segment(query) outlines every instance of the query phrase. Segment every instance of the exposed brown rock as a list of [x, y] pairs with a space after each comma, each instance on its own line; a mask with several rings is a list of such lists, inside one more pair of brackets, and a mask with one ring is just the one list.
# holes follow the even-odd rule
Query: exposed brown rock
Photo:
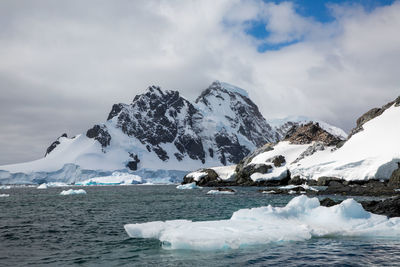
[[321, 128], [318, 123], [311, 122], [290, 130], [288, 134], [285, 138], [286, 141], [290, 141], [291, 144], [309, 144], [314, 141], [318, 141], [325, 145], [330, 146], [338, 144], [342, 141], [339, 137], [333, 135]]

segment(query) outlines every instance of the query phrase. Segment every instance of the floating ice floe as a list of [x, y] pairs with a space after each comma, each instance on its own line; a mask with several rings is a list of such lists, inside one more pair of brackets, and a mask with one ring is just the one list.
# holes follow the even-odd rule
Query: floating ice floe
[[266, 191], [262, 191], [263, 194], [276, 194], [276, 191], [272, 190], [268, 190]]
[[0, 197], [9, 197], [11, 195], [7, 194], [0, 194]]
[[210, 195], [221, 194], [234, 194], [236, 193], [232, 191], [218, 190], [211, 190], [206, 193]]
[[98, 177], [91, 178], [81, 182], [75, 184], [81, 186], [102, 185], [126, 185], [139, 184], [143, 183], [143, 179], [140, 176], [132, 174], [119, 172], [113, 172], [112, 175], [108, 176]]
[[82, 189], [74, 190], [75, 189], [70, 189], [68, 190], [64, 190], [59, 194], [62, 195], [71, 195], [82, 194], [86, 194], [86, 191]]
[[305, 196], [294, 197], [285, 207], [275, 207], [271, 206], [239, 210], [233, 213], [232, 217], [228, 220], [204, 221], [193, 222], [189, 220], [156, 221], [146, 223], [128, 224], [124, 227], [129, 236], [135, 238], [149, 238], [161, 240], [163, 248], [172, 249], [211, 250], [220, 249], [235, 249], [253, 245], [258, 245], [283, 241], [302, 241], [317, 237], [346, 236], [392, 238], [400, 238], [400, 217], [389, 219], [385, 216], [373, 214], [364, 210], [361, 205], [352, 199], [348, 199], [337, 205], [330, 207], [320, 206], [318, 198], [309, 198]]
[[197, 186], [195, 182], [186, 184], [180, 185], [179, 185], [175, 188], [180, 189], [198, 189], [203, 188], [198, 186]]
[[11, 189], [11, 186], [2, 185], [1, 184], [0, 189], [6, 190], [7, 189]]
[[45, 184], [41, 184], [36, 188], [39, 189], [47, 189], [48, 188], [47, 184], [43, 183]]
[[282, 186], [278, 188], [281, 189], [293, 189], [299, 187], [300, 187], [306, 190], [316, 191], [320, 191], [319, 190], [306, 184], [301, 184], [303, 185], [292, 185]]

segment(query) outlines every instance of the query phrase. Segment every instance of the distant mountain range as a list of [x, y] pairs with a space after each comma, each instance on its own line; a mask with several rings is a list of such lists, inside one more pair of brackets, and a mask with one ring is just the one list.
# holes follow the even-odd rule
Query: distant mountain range
[[[309, 118], [301, 117], [291, 117], [279, 120], [267, 120], [263, 117], [258, 108], [251, 100], [245, 90], [223, 82], [214, 81], [193, 103], [186, 99], [176, 91], [164, 90], [156, 86], [151, 86], [142, 94], [136, 96], [130, 104], [114, 104], [105, 123], [95, 125], [84, 134], [69, 138], [67, 134], [63, 134], [48, 147], [44, 158], [30, 162], [10, 165], [0, 166], [0, 181], [10, 181], [12, 173], [56, 172], [62, 170], [67, 164], [76, 166], [69, 181], [79, 180], [82, 172], [75, 169], [85, 170], [108, 171], [127, 169], [133, 171], [142, 169], [151, 170], [178, 170], [187, 171], [204, 167], [236, 164], [251, 152], [267, 143], [277, 142], [283, 138], [291, 127], [308, 122]], [[318, 121], [321, 126], [334, 135], [346, 139], [346, 133], [342, 130], [324, 122]], [[24, 182], [30, 182], [34, 179], [32, 175], [24, 178]]]

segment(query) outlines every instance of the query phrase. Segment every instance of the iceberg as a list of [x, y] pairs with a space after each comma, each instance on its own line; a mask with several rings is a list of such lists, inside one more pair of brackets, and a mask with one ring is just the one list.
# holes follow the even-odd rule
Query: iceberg
[[68, 190], [64, 190], [59, 194], [62, 195], [71, 195], [82, 194], [86, 194], [86, 191], [82, 189], [74, 190], [75, 189], [70, 189]]
[[75, 184], [81, 186], [103, 185], [127, 185], [138, 184], [142, 184], [144, 181], [140, 176], [128, 173], [117, 172], [113, 172], [112, 175], [108, 176], [90, 178], [90, 179], [77, 183]]
[[272, 242], [293, 241], [304, 241], [316, 237], [346, 236], [384, 238], [400, 238], [400, 218], [389, 218], [385, 216], [373, 214], [365, 211], [359, 203], [352, 199], [348, 199], [337, 205], [330, 207], [320, 206], [318, 198], [309, 198], [303, 195], [294, 198], [284, 207], [274, 207], [270, 206], [247, 209], [242, 209], [234, 212], [231, 218], [226, 220], [206, 221], [195, 222], [188, 220], [157, 221], [145, 223], [128, 224], [123, 227], [131, 238], [150, 238], [160, 240], [163, 248], [168, 249], [208, 250], [227, 249], [236, 249], [249, 246], [267, 244]]
[[0, 194], [0, 197], [9, 197], [11, 195], [7, 194]]
[[179, 185], [175, 188], [183, 190], [188, 189], [198, 189], [203, 188], [198, 186], [197, 186], [195, 182], [186, 184], [180, 185]]

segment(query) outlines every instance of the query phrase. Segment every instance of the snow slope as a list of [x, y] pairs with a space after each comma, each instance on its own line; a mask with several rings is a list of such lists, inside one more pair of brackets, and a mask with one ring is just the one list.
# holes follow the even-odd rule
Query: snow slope
[[270, 206], [248, 209], [242, 209], [234, 212], [231, 218], [227, 220], [194, 222], [187, 220], [157, 221], [145, 223], [128, 224], [124, 227], [129, 236], [135, 238], [149, 238], [161, 240], [163, 249], [172, 249], [208, 250], [225, 249], [235, 249], [253, 245], [260, 245], [273, 242], [288, 241], [305, 241], [313, 237], [336, 236], [372, 237], [400, 238], [400, 218], [393, 218], [389, 219], [385, 216], [372, 214], [364, 210], [361, 205], [352, 199], [347, 199], [338, 205], [330, 207], [321, 207], [317, 198], [308, 198], [304, 196], [300, 196], [293, 199], [284, 207], [274, 207]]
[[381, 115], [367, 122], [363, 126], [364, 130], [354, 134], [341, 148], [331, 147], [325, 147], [318, 149], [312, 154], [299, 159], [300, 155], [315, 144], [314, 142], [310, 144], [300, 145], [291, 144], [287, 141], [281, 141], [275, 146], [273, 150], [261, 153], [253, 158], [250, 164], [264, 163], [268, 159], [278, 155], [283, 155], [286, 160], [285, 166], [280, 168], [274, 168], [271, 172], [264, 175], [256, 174], [254, 178], [267, 180], [272, 179], [279, 179], [282, 173], [282, 168], [288, 169], [293, 177], [297, 175], [304, 179], [317, 179], [320, 177], [335, 177], [350, 180], [389, 179], [393, 171], [398, 168], [397, 162], [400, 162], [400, 140], [399, 136], [400, 128], [400, 107], [394, 105], [384, 111]]

